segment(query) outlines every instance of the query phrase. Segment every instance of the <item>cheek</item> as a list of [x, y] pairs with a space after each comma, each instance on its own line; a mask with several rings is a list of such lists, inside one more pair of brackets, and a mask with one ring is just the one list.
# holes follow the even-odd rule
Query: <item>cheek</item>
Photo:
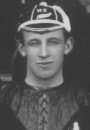
[[64, 56], [64, 50], [65, 52], [64, 46], [63, 48], [58, 48], [55, 52], [54, 50], [54, 55], [53, 59], [54, 57], [54, 62], [56, 66], [61, 66], [59, 65], [63, 64]]
[[30, 47], [27, 47], [26, 50], [26, 55], [29, 56], [35, 56], [37, 53], [37, 49], [34, 48], [34, 49]]
[[31, 64], [36, 61], [37, 55], [37, 51], [34, 49], [28, 47], [26, 50], [26, 53], [27, 61], [31, 63], [29, 64]]
[[60, 47], [54, 48], [53, 53], [56, 58], [63, 57], [64, 53], [65, 53], [65, 49], [63, 45], [62, 47]]

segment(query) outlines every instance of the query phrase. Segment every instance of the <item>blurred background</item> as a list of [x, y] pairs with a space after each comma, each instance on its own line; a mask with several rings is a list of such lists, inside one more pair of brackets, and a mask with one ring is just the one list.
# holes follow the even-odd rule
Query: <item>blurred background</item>
[[[85, 80], [89, 82], [90, 78], [90, 0], [56, 0], [57, 3], [61, 2], [60, 1], [64, 3], [67, 8], [69, 15], [70, 16], [73, 30], [72, 31], [74, 38], [74, 50], [73, 50], [71, 55], [69, 55], [65, 63], [65, 76], [74, 79], [78, 79]], [[6, 80], [8, 81], [12, 80], [12, 64], [13, 55], [15, 51], [16, 48], [15, 35], [17, 19], [17, 6], [19, 6], [21, 1], [23, 3], [26, 1], [24, 0], [0, 0], [0, 79]], [[23, 67], [22, 62], [18, 65], [16, 62], [17, 73], [17, 77], [19, 77], [21, 72], [23, 71]], [[30, 2], [31, 6], [36, 2], [40, 0], [27, 0]], [[52, 2], [55, 0], [51, 0]]]

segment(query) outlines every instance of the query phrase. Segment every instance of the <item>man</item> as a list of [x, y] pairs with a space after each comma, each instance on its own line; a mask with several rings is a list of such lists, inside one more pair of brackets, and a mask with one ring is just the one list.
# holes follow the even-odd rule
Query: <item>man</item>
[[85, 91], [81, 88], [82, 86], [70, 83], [66, 83], [63, 74], [63, 67], [64, 59], [71, 51], [73, 47], [73, 41], [71, 35], [71, 25], [69, 17], [61, 7], [57, 5], [50, 5], [45, 2], [40, 2], [39, 4], [35, 5], [30, 15], [30, 8], [26, 8], [26, 12], [23, 12], [20, 18], [20, 22], [17, 30], [19, 37], [18, 41], [19, 43], [19, 51], [21, 55], [26, 61], [26, 73], [24, 81], [20, 83], [15, 82], [9, 83], [5, 88], [5, 86], [1, 88], [1, 96], [0, 100], [6, 104], [10, 107], [14, 114], [16, 119], [19, 121], [20, 125], [24, 126], [25, 130], [82, 130], [89, 129], [89, 123], [85, 122], [86, 119], [89, 120], [89, 101], [88, 103], [89, 93], [87, 96], [87, 91]]

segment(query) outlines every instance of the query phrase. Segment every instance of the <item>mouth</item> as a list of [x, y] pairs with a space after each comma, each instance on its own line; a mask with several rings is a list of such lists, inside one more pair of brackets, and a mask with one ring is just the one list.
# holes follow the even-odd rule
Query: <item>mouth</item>
[[53, 62], [39, 62], [38, 65], [39, 63], [40, 67], [45, 68], [49, 67], [52, 63]]
[[46, 65], [51, 64], [53, 62], [40, 62], [37, 64]]

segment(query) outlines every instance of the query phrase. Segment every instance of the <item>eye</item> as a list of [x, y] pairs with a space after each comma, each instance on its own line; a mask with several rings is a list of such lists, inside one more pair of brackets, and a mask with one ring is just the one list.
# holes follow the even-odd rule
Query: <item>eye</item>
[[32, 47], [36, 46], [39, 46], [41, 42], [40, 41], [40, 40], [35, 39], [33, 40], [28, 41], [28, 43], [26, 43], [30, 46], [34, 46]]
[[56, 45], [60, 44], [60, 40], [56, 39], [49, 39], [48, 41], [49, 45]]

